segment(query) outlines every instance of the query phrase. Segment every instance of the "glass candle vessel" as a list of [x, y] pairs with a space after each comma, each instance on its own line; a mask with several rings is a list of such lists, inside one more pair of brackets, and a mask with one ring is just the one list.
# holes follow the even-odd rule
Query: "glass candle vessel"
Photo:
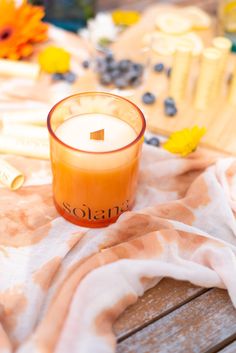
[[131, 209], [134, 203], [137, 184], [138, 169], [141, 151], [146, 124], [144, 116], [138, 107], [126, 99], [112, 94], [99, 92], [88, 92], [78, 94], [67, 98], [61, 101], [53, 107], [48, 116], [48, 128], [50, 135], [50, 146], [53, 177], [53, 192], [55, 205], [59, 213], [68, 220], [78, 225], [88, 227], [103, 227], [115, 222], [122, 213]]

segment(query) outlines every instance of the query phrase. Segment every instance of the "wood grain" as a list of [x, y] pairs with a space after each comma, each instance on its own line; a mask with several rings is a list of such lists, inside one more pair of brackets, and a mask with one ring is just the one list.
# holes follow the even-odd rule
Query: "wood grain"
[[224, 349], [219, 351], [219, 353], [235, 353], [236, 351], [236, 341], [234, 341], [234, 342], [225, 347]]
[[[156, 5], [148, 8], [144, 13], [142, 18], [138, 24], [125, 31], [120, 35], [118, 40], [113, 44], [112, 48], [117, 59], [129, 58], [135, 61], [142, 63], [146, 66], [143, 82], [140, 86], [135, 89], [114, 92], [126, 97], [138, 105], [144, 111], [147, 121], [147, 127], [152, 132], [165, 135], [169, 135], [174, 131], [197, 125], [206, 127], [207, 132], [202, 141], [203, 146], [226, 153], [236, 155], [236, 142], [235, 135], [236, 123], [234, 118], [236, 107], [228, 104], [227, 97], [228, 86], [226, 78], [233, 69], [236, 64], [236, 58], [232, 55], [228, 63], [227, 71], [224, 82], [222, 82], [222, 90], [208, 109], [201, 111], [194, 108], [193, 102], [197, 79], [199, 72], [199, 66], [200, 58], [196, 57], [192, 59], [191, 71], [189, 79], [189, 86], [185, 97], [182, 101], [177, 103], [178, 113], [174, 118], [166, 117], [164, 113], [163, 101], [169, 94], [169, 80], [165, 73], [157, 74], [153, 69], [154, 64], [158, 62], [163, 62], [167, 68], [172, 66], [173, 56], [161, 56], [150, 50], [144, 50], [143, 38], [145, 34], [152, 33], [155, 29], [155, 20], [158, 14], [177, 10], [174, 7], [165, 3], [161, 5]], [[88, 90], [104, 90], [104, 87], [99, 86], [97, 78], [95, 74], [88, 70], [86, 75], [80, 79], [75, 87], [75, 91]], [[214, 25], [211, 29], [198, 31], [206, 47], [210, 46], [214, 35]], [[142, 103], [142, 95], [148, 91], [153, 92], [157, 97], [156, 102], [151, 105], [146, 105]], [[107, 89], [112, 91], [112, 86]]]
[[169, 313], [190, 300], [207, 291], [207, 289], [197, 287], [188, 282], [176, 281], [175, 280], [166, 278], [153, 288], [149, 290], [133, 305], [126, 310], [115, 323], [114, 328], [118, 340], [121, 340], [143, 327]]
[[213, 353], [225, 346], [226, 342], [236, 333], [236, 311], [233, 307], [226, 291], [218, 289], [213, 289], [182, 306], [168, 315], [158, 320], [139, 331], [125, 340], [118, 344], [117, 353], [148, 353], [152, 352], [159, 353]]
[[[142, 108], [146, 115], [148, 129], [158, 134], [168, 135], [177, 130], [197, 125], [206, 127], [207, 132], [203, 139], [202, 145], [206, 147], [236, 155], [236, 144], [235, 133], [236, 125], [234, 117], [235, 115], [235, 106], [229, 105], [227, 98], [228, 90], [227, 77], [236, 64], [236, 59], [234, 55], [231, 55], [226, 69], [225, 80], [222, 81], [221, 90], [212, 103], [206, 110], [200, 111], [195, 108], [193, 103], [199, 69], [200, 57], [195, 57], [192, 61], [188, 88], [184, 99], [177, 104], [178, 108], [178, 113], [174, 118], [166, 117], [164, 113], [163, 105], [163, 101], [169, 94], [169, 80], [165, 74], [158, 74], [154, 72], [153, 67], [156, 62], [163, 62], [168, 67], [172, 66], [173, 59], [172, 56], [160, 56], [151, 50], [144, 52], [144, 46], [143, 41], [144, 35], [155, 31], [155, 20], [158, 14], [176, 11], [176, 7], [164, 5], [158, 5], [150, 8], [145, 12], [140, 22], [135, 26], [125, 31], [113, 46], [114, 53], [118, 59], [121, 55], [142, 62], [146, 67], [146, 72], [143, 85], [139, 86], [128, 98]], [[196, 31], [203, 40], [205, 47], [210, 47], [214, 34], [214, 26], [208, 30]], [[155, 93], [157, 98], [155, 103], [148, 106], [142, 103], [141, 96], [148, 91]]]

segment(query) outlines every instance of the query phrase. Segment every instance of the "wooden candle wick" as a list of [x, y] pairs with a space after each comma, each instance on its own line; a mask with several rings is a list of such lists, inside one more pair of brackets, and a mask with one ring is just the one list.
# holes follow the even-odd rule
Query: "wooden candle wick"
[[104, 140], [104, 129], [100, 129], [102, 130], [98, 130], [90, 133], [90, 139], [93, 140]]

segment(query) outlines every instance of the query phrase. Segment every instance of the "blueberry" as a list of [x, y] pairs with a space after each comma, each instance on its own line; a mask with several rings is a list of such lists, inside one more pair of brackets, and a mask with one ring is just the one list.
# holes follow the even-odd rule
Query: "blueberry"
[[131, 80], [130, 85], [133, 87], [138, 87], [142, 82], [141, 78], [139, 77], [136, 78]]
[[142, 64], [136, 63], [135, 62], [132, 66], [132, 68], [138, 75], [142, 75], [143, 73], [144, 68]]
[[168, 78], [171, 76], [172, 68], [171, 67], [166, 69], [166, 74]]
[[163, 72], [164, 68], [164, 64], [162, 63], [158, 63], [154, 65], [154, 71], [156, 72], [160, 72], [158, 73]]
[[64, 75], [61, 73], [55, 73], [52, 75], [52, 79], [55, 81], [65, 80], [64, 79]]
[[167, 97], [164, 101], [164, 105], [165, 107], [170, 106], [175, 106], [175, 102], [173, 98], [171, 97]]
[[115, 61], [111, 61], [107, 63], [107, 71], [111, 71], [110, 72], [114, 70], [118, 69], [118, 65]]
[[156, 98], [154, 94], [150, 92], [147, 92], [143, 94], [142, 99], [143, 103], [148, 104], [153, 104], [155, 102]]
[[122, 89], [128, 86], [128, 84], [124, 77], [117, 77], [119, 78], [115, 79], [114, 83], [117, 88]]
[[131, 69], [129, 71], [124, 74], [125, 79], [130, 83], [131, 83], [138, 78], [139, 78], [139, 76], [137, 72], [135, 70]]
[[122, 59], [124, 60], [120, 60], [118, 63], [118, 67], [119, 65], [120, 70], [125, 72], [128, 71], [132, 64], [131, 60], [126, 59]]
[[112, 53], [110, 52], [106, 54], [105, 59], [109, 64], [110, 62], [114, 61], [114, 57]]
[[89, 69], [90, 64], [91, 63], [87, 60], [84, 60], [82, 63], [83, 68], [87, 69], [88, 67]]
[[104, 85], [108, 85], [111, 84], [112, 80], [111, 76], [109, 75], [111, 74], [105, 73], [101, 75], [100, 79], [100, 83]]
[[121, 74], [119, 70], [118, 69], [114, 69], [114, 70], [110, 72], [110, 75], [112, 79], [115, 79], [121, 76]]
[[107, 71], [107, 62], [102, 58], [98, 58], [96, 61], [96, 68], [99, 73], [103, 73]]
[[175, 116], [177, 113], [177, 108], [174, 106], [169, 106], [171, 105], [165, 107], [165, 115], [171, 117]]
[[147, 139], [147, 144], [158, 147], [160, 146], [160, 141], [157, 137], [154, 137], [150, 138], [148, 141]]
[[64, 74], [64, 79], [69, 83], [73, 83], [75, 82], [77, 77], [75, 73], [71, 72], [68, 72]]

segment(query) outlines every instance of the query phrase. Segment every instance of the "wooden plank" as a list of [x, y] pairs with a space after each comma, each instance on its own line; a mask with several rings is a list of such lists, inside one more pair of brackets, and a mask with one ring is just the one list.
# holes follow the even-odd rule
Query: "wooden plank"
[[236, 341], [234, 341], [234, 342], [225, 347], [224, 349], [219, 351], [219, 353], [235, 353], [236, 351]]
[[[194, 100], [197, 78], [199, 71], [199, 58], [193, 58], [189, 80], [189, 86], [184, 100], [177, 103], [178, 109], [178, 113], [174, 118], [166, 117], [164, 113], [163, 105], [163, 101], [169, 94], [169, 85], [170, 81], [165, 74], [158, 74], [153, 71], [152, 66], [158, 62], [163, 62], [168, 67], [172, 66], [173, 56], [162, 56], [158, 55], [152, 50], [145, 52], [143, 50], [144, 46], [143, 41], [144, 35], [155, 31], [155, 21], [158, 14], [170, 11], [176, 11], [176, 6], [158, 5], [149, 9], [145, 12], [141, 21], [136, 25], [126, 31], [120, 36], [118, 41], [112, 46], [117, 58], [121, 56], [132, 58], [145, 64], [149, 63], [150, 68], [146, 70], [146, 75], [143, 84], [137, 88], [129, 98], [135, 103], [142, 108], [147, 119], [147, 126], [152, 132], [168, 135], [177, 130], [187, 127], [191, 127], [197, 125], [206, 127], [207, 132], [203, 139], [203, 146], [211, 148], [231, 154], [236, 154], [236, 142], [234, 134], [236, 127], [234, 116], [235, 106], [230, 106], [226, 98], [228, 93], [228, 86], [226, 80], [222, 81], [222, 90], [208, 108], [204, 111], [200, 111], [194, 108]], [[206, 48], [211, 45], [214, 35], [213, 24], [210, 29], [202, 31], [195, 31], [202, 39]], [[142, 103], [141, 96], [148, 91], [155, 93], [157, 98], [155, 103], [148, 106]], [[235, 65], [235, 56], [231, 55], [227, 65], [225, 79]]]
[[[199, 72], [199, 57], [193, 58], [189, 80], [189, 86], [184, 100], [177, 103], [178, 113], [175, 117], [170, 118], [165, 116], [163, 105], [163, 101], [169, 94], [169, 86], [170, 82], [165, 73], [157, 74], [153, 69], [154, 64], [158, 62], [163, 62], [166, 67], [172, 67], [173, 56], [160, 56], [152, 50], [144, 50], [145, 46], [143, 39], [146, 34], [152, 33], [156, 30], [155, 23], [157, 15], [171, 11], [176, 11], [176, 7], [165, 4], [153, 6], [145, 11], [142, 18], [139, 23], [123, 32], [112, 46], [116, 59], [129, 58], [133, 60], [144, 64], [146, 68], [143, 83], [135, 89], [130, 89], [124, 93], [125, 96], [142, 108], [147, 119], [147, 126], [150, 131], [164, 135], [168, 135], [177, 130], [187, 127], [191, 127], [195, 125], [205, 126], [207, 130], [206, 134], [203, 138], [202, 145], [206, 147], [230, 154], [236, 154], [236, 141], [234, 133], [236, 127], [236, 123], [234, 118], [235, 106], [229, 105], [227, 99], [229, 87], [226, 78], [222, 84], [222, 88], [215, 100], [205, 111], [199, 111], [194, 108], [194, 95], [197, 79]], [[85, 90], [104, 90], [98, 85], [97, 75], [88, 70], [86, 75], [79, 80], [74, 86], [75, 91]], [[209, 29], [196, 32], [202, 39], [206, 48], [211, 45], [214, 34], [214, 25]], [[143, 93], [149, 91], [155, 93], [157, 99], [155, 103], [151, 105], [143, 105], [142, 98]], [[225, 79], [231, 71], [236, 63], [236, 59], [232, 54], [227, 65]], [[187, 2], [180, 1], [181, 4], [187, 4]]]
[[139, 331], [125, 340], [118, 344], [117, 353], [148, 353], [152, 352], [159, 353], [184, 353], [213, 353], [225, 346], [225, 342], [236, 333], [236, 311], [233, 307], [226, 291], [218, 289], [213, 289], [182, 306], [168, 315], [158, 320]]
[[114, 329], [118, 339], [123, 339], [134, 332], [174, 310], [180, 306], [206, 291], [207, 289], [197, 287], [187, 282], [177, 281], [165, 278], [153, 288], [147, 291], [138, 301], [138, 302], [128, 308], [120, 317], [116, 322], [114, 326]]

